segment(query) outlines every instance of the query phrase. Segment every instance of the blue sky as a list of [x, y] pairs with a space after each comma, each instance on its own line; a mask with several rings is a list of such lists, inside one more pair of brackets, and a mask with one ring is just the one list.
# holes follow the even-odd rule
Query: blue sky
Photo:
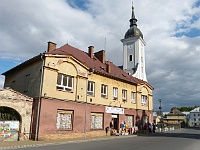
[[[99, 1], [89, 0], [28, 0], [19, 0], [15, 1], [1, 0], [0, 11], [0, 39], [1, 43], [0, 54], [0, 72], [1, 74], [22, 62], [47, 50], [47, 42], [51, 41], [56, 42], [58, 47], [68, 43], [73, 46], [86, 51], [89, 45], [93, 45], [97, 51], [105, 48], [105, 37], [106, 39], [106, 59], [111, 61], [117, 65], [122, 65], [122, 53], [123, 47], [120, 41], [129, 27], [129, 20], [131, 16], [131, 10], [132, 0], [103, 0]], [[134, 0], [135, 14], [138, 21], [138, 27], [144, 35], [144, 39], [147, 44], [145, 48], [146, 62], [146, 70], [148, 82], [155, 88], [153, 93], [154, 97], [154, 110], [158, 110], [159, 103], [157, 99], [163, 99], [162, 103], [164, 111], [169, 111], [171, 107], [191, 106], [200, 105], [200, 83], [199, 85], [200, 63], [200, 1], [198, 0], [141, 0]], [[0, 88], [3, 87], [4, 80], [4, 76], [0, 76]]]

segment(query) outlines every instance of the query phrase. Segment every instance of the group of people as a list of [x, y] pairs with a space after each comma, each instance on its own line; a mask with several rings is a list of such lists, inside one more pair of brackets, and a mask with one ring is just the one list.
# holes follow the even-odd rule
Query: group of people
[[154, 123], [150, 124], [152, 123], [145, 123], [144, 126], [144, 131], [150, 133], [155, 133], [156, 127]]

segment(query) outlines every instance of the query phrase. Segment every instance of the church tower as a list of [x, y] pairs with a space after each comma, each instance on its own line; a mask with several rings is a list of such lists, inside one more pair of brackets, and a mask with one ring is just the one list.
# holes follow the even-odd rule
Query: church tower
[[137, 28], [137, 20], [135, 17], [134, 11], [134, 7], [132, 5], [132, 15], [130, 21], [129, 19], [130, 24], [130, 28], [128, 30], [125, 34], [124, 39], [120, 40], [123, 44], [123, 70], [135, 77], [142, 80], [147, 81], [145, 67], [145, 55], [144, 48], [146, 45], [145, 41], [144, 41], [142, 32]]

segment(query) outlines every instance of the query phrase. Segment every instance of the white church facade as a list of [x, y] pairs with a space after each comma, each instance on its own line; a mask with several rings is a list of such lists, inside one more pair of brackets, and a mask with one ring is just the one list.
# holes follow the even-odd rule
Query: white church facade
[[126, 33], [125, 34], [124, 39], [120, 40], [123, 44], [123, 70], [125, 71], [134, 77], [135, 77], [144, 81], [147, 81], [146, 73], [145, 68], [145, 53], [144, 49], [146, 45], [145, 41], [144, 41], [142, 32], [137, 27], [137, 20], [135, 17], [134, 11], [134, 7], [132, 7], [132, 15], [130, 20], [130, 27]]

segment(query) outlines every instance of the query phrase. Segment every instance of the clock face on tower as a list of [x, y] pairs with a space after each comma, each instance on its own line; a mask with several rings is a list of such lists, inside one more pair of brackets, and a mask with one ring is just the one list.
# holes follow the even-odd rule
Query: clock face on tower
[[136, 30], [135, 33], [136, 36], [140, 36], [138, 35], [140, 34], [138, 30]]

